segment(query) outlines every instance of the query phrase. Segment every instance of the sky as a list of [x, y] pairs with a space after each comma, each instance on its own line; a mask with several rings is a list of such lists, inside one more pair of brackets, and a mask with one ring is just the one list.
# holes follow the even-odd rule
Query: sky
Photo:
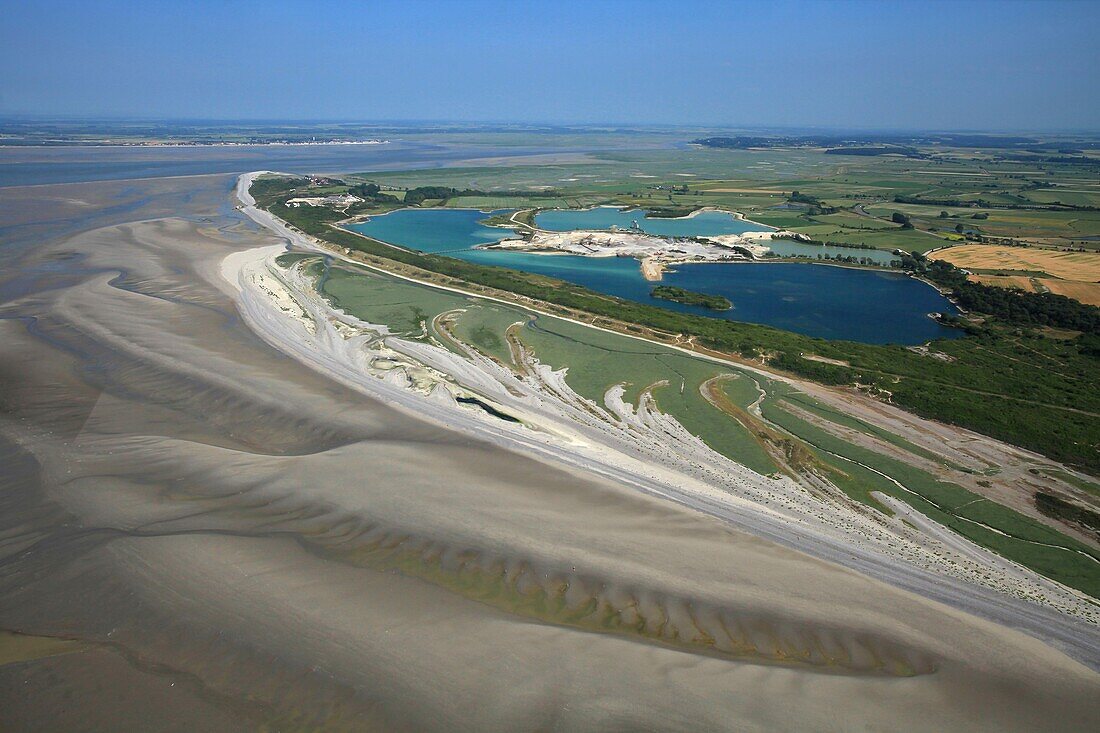
[[69, 2], [0, 0], [0, 115], [237, 119], [426, 120], [657, 124], [965, 130], [1100, 130], [1100, 2], [739, 2], [568, 0], [345, 2], [219, 1]]

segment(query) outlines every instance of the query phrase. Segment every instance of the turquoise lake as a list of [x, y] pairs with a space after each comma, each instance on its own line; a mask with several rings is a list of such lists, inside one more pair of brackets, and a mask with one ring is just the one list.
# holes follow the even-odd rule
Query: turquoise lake
[[[598, 258], [474, 249], [476, 245], [497, 241], [511, 235], [511, 230], [485, 226], [479, 223], [496, 212], [453, 209], [406, 209], [375, 217], [348, 228], [388, 243], [483, 264], [501, 266], [556, 277], [604, 293], [673, 310], [719, 318], [763, 324], [816, 337], [875, 343], [916, 344], [939, 338], [960, 337], [960, 331], [942, 326], [927, 315], [932, 312], [957, 313], [952, 304], [930, 286], [899, 273], [794, 263], [686, 264], [665, 272], [664, 283], [695, 291], [725, 296], [735, 305], [731, 311], [717, 312], [650, 297], [653, 284], [642, 278], [638, 261], [630, 258]], [[635, 218], [640, 226], [682, 226], [693, 221], [707, 227], [710, 218], [705, 214], [684, 220], [639, 220], [640, 212], [627, 213], [633, 218], [615, 226], [629, 227]], [[737, 233], [762, 229], [757, 225], [714, 212], [725, 220], [721, 226], [742, 227], [736, 231], [694, 231], [698, 234]], [[605, 217], [624, 214], [619, 209], [588, 209]], [[539, 214], [537, 223], [544, 227], [543, 215], [585, 213], [552, 211]], [[653, 235], [690, 236], [688, 232], [653, 231]], [[572, 219], [559, 216], [551, 224], [564, 228]], [[580, 228], [609, 228], [595, 226], [586, 218]], [[862, 257], [864, 250], [842, 250]]]

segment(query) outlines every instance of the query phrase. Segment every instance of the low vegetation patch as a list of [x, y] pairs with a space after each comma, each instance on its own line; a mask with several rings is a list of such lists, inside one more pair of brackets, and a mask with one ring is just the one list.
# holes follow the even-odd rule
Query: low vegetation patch
[[651, 291], [651, 296], [655, 298], [677, 302], [682, 304], [700, 306], [711, 310], [722, 311], [732, 309], [733, 305], [728, 299], [722, 296], [696, 292], [673, 286], [661, 285], [654, 287]]
[[1100, 513], [1053, 495], [1043, 492], [1036, 492], [1034, 496], [1036, 508], [1045, 515], [1074, 524], [1096, 536], [1100, 541]]

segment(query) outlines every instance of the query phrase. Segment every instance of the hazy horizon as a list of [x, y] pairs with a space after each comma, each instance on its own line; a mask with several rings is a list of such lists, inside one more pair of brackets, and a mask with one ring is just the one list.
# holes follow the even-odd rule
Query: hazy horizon
[[0, 94], [0, 117], [22, 117], [236, 121], [403, 122], [575, 125], [646, 125], [736, 128], [876, 130], [1089, 131], [1100, 129], [1100, 103], [1094, 90], [1100, 74], [1100, 4], [1080, 2], [775, 3], [766, 7], [732, 2], [555, 4], [480, 2], [467, 3], [326, 3], [306, 8], [283, 2], [98, 3], [46, 2], [33, 5], [0, 0], [7, 22], [0, 31], [0, 54], [7, 76]]
[[0, 123], [124, 124], [209, 125], [330, 125], [376, 127], [382, 130], [419, 127], [430, 128], [437, 127], [444, 133], [447, 127], [477, 129], [512, 128], [530, 128], [537, 130], [578, 129], [606, 129], [610, 131], [686, 130], [714, 134], [770, 134], [794, 136], [820, 134], [957, 134], [986, 133], [996, 135], [1061, 134], [1100, 135], [1100, 123], [1093, 127], [1038, 128], [1034, 127], [877, 127], [846, 125], [796, 125], [716, 123], [712, 124], [644, 122], [622, 120], [562, 121], [490, 119], [432, 119], [304, 118], [235, 117], [231, 118], [168, 116], [52, 114], [0, 112]]

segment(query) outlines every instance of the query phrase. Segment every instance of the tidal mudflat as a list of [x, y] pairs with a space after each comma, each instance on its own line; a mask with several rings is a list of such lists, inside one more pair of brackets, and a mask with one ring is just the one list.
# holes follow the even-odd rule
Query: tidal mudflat
[[[807, 525], [803, 537], [829, 538], [808, 514], [796, 521], [791, 506], [707, 487], [713, 458], [698, 447], [699, 475], [680, 465], [643, 467], [644, 443], [627, 450], [594, 416], [548, 393], [529, 386], [509, 403], [482, 377], [494, 367], [450, 348], [420, 346], [303, 296], [306, 279], [274, 264], [287, 242], [236, 212], [232, 177], [218, 176], [0, 191], [7, 264], [0, 281], [4, 472], [0, 589], [0, 645], [18, 635], [19, 659], [0, 666], [0, 727], [135, 728], [155, 719], [185, 729], [230, 730], [255, 727], [404, 730], [823, 729], [834, 727], [837, 699], [875, 699], [844, 714], [853, 725], [923, 729], [1034, 730], [1058, 724], [1084, 729], [1097, 714], [1097, 689], [1095, 623], [1007, 595], [986, 596], [955, 576], [908, 570], [904, 561], [861, 542], [856, 552], [869, 573], [799, 551], [752, 528]], [[489, 392], [531, 427], [510, 425], [431, 386], [443, 381]], [[1011, 627], [1060, 623], [1073, 656]], [[959, 602], [930, 600], [887, 581], [895, 576], [942, 587]], [[621, 432], [647, 434], [661, 417], [633, 418], [623, 411]], [[735, 485], [758, 492], [776, 480], [735, 471]], [[688, 491], [697, 505], [653, 491], [662, 486]], [[759, 705], [777, 689], [798, 689], [779, 705]], [[794, 496], [785, 482], [773, 497]]]

